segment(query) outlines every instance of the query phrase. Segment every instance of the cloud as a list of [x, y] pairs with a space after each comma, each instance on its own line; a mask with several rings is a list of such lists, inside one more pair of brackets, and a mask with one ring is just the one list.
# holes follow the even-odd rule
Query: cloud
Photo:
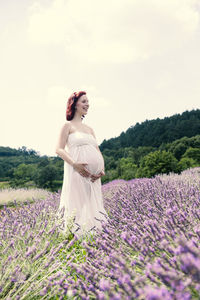
[[125, 63], [137, 61], [142, 61], [154, 55], [161, 55], [167, 52], [183, 46], [185, 42], [191, 39], [196, 32], [199, 24], [199, 13], [197, 9], [197, 0], [123, 0], [103, 0], [99, 1], [89, 0], [53, 0], [49, 6], [43, 6], [38, 2], [34, 2], [29, 11], [29, 17], [28, 36], [30, 42], [40, 45], [56, 45], [66, 48], [66, 55], [70, 56], [90, 62], [107, 63]]

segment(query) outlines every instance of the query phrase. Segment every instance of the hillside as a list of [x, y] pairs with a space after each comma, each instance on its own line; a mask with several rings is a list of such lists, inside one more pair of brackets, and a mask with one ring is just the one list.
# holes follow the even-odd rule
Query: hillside
[[197, 110], [186, 111], [181, 114], [176, 114], [170, 117], [166, 117], [163, 119], [158, 118], [151, 120], [146, 120], [141, 123], [137, 123], [126, 130], [126, 132], [122, 132], [118, 137], [105, 140], [101, 143], [100, 147], [101, 151], [106, 149], [115, 150], [116, 148], [145, 146], [158, 147], [162, 144], [169, 143], [174, 141], [183, 137], [192, 137], [200, 134], [200, 109], [195, 109]]
[[[187, 111], [180, 115], [176, 115], [162, 119], [151, 120], [142, 122], [128, 128], [126, 132], [122, 132], [119, 137], [113, 138], [103, 142], [100, 146], [105, 162], [105, 170], [106, 175], [102, 177], [102, 183], [108, 182], [119, 178], [127, 180], [134, 178], [149, 177], [159, 174], [172, 172], [179, 173], [186, 169], [200, 166], [200, 110], [193, 110], [189, 112]], [[49, 188], [52, 190], [56, 190], [62, 186], [63, 174], [63, 160], [57, 156], [52, 157], [44, 156], [39, 156], [37, 152], [32, 149], [28, 149], [24, 146], [19, 149], [13, 149], [9, 147], [0, 147], [0, 184], [3, 186], [7, 185], [12, 187], [25, 186], [36, 186], [40, 188]]]

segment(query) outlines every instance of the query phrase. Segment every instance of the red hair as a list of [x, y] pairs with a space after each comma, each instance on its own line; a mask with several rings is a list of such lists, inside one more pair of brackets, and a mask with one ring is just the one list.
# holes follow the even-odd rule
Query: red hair
[[[68, 121], [73, 119], [75, 112], [75, 107], [76, 103], [81, 96], [86, 94], [86, 92], [84, 91], [80, 91], [78, 92], [74, 92], [68, 99], [67, 103], [66, 116], [66, 120], [68, 120]], [[86, 116], [82, 115], [82, 118]]]

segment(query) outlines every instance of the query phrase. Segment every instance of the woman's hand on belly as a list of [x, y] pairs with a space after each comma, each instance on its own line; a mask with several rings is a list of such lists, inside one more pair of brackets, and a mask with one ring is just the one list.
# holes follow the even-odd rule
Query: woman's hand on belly
[[75, 162], [73, 165], [74, 169], [78, 172], [79, 172], [80, 175], [84, 177], [90, 177], [91, 175], [91, 173], [87, 170], [88, 169], [84, 166], [88, 164], [87, 163], [83, 163]]
[[104, 174], [106, 173], [102, 170], [101, 172], [96, 175], [91, 175], [91, 181], [93, 182], [98, 179], [102, 176], [106, 175]]

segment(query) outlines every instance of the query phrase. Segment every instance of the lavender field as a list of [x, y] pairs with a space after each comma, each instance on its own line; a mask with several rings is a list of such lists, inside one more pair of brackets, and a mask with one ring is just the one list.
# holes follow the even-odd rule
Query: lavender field
[[180, 174], [159, 175], [154, 178], [143, 178], [126, 181], [119, 179], [102, 185], [105, 207], [109, 216], [107, 222], [103, 226], [103, 232], [98, 232], [94, 235], [89, 235], [81, 240], [68, 233], [62, 234], [58, 227], [61, 221], [56, 219], [56, 211], [59, 203], [60, 193], [50, 194], [45, 200], [35, 199], [34, 203], [18, 206], [14, 209], [4, 206], [0, 213], [0, 299], [116, 299], [145, 299], [149, 300], [174, 299], [200, 299], [200, 167], [184, 171]]

